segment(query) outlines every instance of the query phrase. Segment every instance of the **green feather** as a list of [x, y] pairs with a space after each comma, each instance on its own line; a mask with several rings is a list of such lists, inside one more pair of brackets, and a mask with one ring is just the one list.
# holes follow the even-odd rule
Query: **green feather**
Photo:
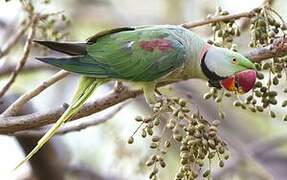
[[43, 145], [54, 135], [60, 126], [72, 118], [80, 109], [84, 104], [87, 99], [91, 96], [95, 89], [106, 81], [100, 80], [93, 78], [82, 76], [79, 83], [78, 88], [74, 96], [71, 104], [68, 108], [52, 127], [47, 131], [43, 137], [39, 140], [37, 144], [31, 152], [15, 167], [15, 171], [17, 169], [23, 164], [29, 160], [34, 154], [38, 152]]
[[[36, 58], [39, 60], [66, 70], [88, 76], [93, 77], [100, 78], [119, 79], [132, 81], [145, 82], [152, 81], [165, 75], [183, 65], [186, 60], [188, 51], [185, 40], [180, 37], [180, 35], [184, 30], [176, 26], [158, 26], [154, 27], [145, 27], [133, 29], [117, 29], [114, 31], [107, 31], [111, 34], [103, 33], [99, 33], [90, 39], [94, 41], [88, 41], [84, 54], [79, 56], [56, 58]], [[62, 46], [63, 43], [40, 42], [44, 45], [54, 46], [54, 49]], [[150, 45], [152, 50], [147, 49], [150, 47], [143, 48], [140, 44], [144, 42], [151, 43], [155, 43], [155, 45]], [[73, 44], [73, 48], [79, 50], [80, 48], [74, 48], [75, 44]], [[160, 43], [168, 43], [166, 44], [160, 45]], [[63, 48], [61, 48], [60, 51], [63, 52]]]
[[[167, 74], [168, 73], [181, 66], [186, 61], [187, 50], [185, 45], [185, 40], [180, 38], [179, 34], [181, 33], [182, 29], [174, 26], [166, 28], [170, 26], [159, 27], [150, 27], [140, 28], [133, 31], [125, 31], [107, 35], [98, 39], [96, 43], [92, 44], [87, 47], [87, 53], [98, 63], [104, 64], [108, 67], [110, 72], [113, 72], [113, 78], [135, 81], [152, 81]], [[152, 40], [167, 41], [171, 47], [166, 51], [162, 51], [157, 48], [151, 51], [141, 48], [140, 43], [146, 41], [154, 41]]]

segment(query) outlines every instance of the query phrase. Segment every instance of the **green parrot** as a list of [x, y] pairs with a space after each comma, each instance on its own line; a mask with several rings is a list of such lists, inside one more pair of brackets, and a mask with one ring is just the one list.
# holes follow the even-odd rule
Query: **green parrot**
[[179, 26], [171, 25], [157, 25], [153, 26], [115, 28], [95, 34], [85, 42], [78, 43], [45, 41], [34, 41], [53, 50], [69, 55], [65, 57], [54, 57], [36, 58], [41, 61], [68, 71], [76, 73], [81, 75], [79, 85], [71, 104], [61, 117], [53, 126], [39, 141], [36, 146], [16, 167], [17, 168], [30, 159], [55, 133], [58, 128], [74, 116], [97, 87], [109, 81], [114, 80], [136, 83], [144, 92], [144, 96], [148, 104], [154, 104], [156, 101], [155, 91], [157, 83], [184, 80], [194, 78], [204, 79], [218, 85], [220, 81], [239, 72], [255, 68], [254, 64], [249, 60], [238, 53], [222, 48], [212, 46], [206, 43], [202, 38], [190, 31]]

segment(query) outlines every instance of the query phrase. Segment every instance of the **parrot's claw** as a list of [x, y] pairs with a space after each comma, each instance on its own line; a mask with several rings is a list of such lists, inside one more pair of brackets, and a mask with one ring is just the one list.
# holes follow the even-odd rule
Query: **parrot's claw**
[[155, 92], [156, 94], [161, 96], [162, 94], [156, 87]]

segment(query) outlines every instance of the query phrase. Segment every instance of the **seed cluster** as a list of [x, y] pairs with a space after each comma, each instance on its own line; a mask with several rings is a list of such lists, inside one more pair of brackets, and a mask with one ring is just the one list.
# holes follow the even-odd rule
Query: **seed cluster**
[[[244, 101], [239, 100], [234, 102], [234, 105], [243, 109], [248, 109], [252, 112], [262, 112], [267, 110], [271, 118], [276, 118], [276, 114], [272, 109], [272, 107], [279, 104], [278, 94], [283, 92], [277, 92], [274, 87], [278, 86], [283, 80], [287, 78], [287, 57], [279, 58], [275, 55], [271, 60], [260, 63], [256, 63], [257, 77], [257, 81], [253, 89], [252, 94], [247, 97]], [[280, 15], [275, 11], [268, 6], [261, 8], [255, 9], [256, 15], [251, 21], [251, 26], [250, 26], [252, 37], [249, 46], [252, 47], [256, 47], [265, 46], [273, 42], [277, 38], [281, 35], [285, 36], [286, 26], [284, 21]], [[287, 103], [284, 99], [280, 107], [285, 108]], [[285, 122], [287, 119], [287, 114], [282, 117]], [[275, 20], [277, 19], [281, 21]]]
[[[220, 119], [224, 119], [225, 117], [225, 113], [221, 110], [220, 106], [222, 101], [224, 97], [230, 97], [233, 95], [229, 92], [225, 92], [221, 89], [219, 89], [215, 87], [211, 87], [208, 92], [203, 95], [203, 97], [205, 100], [212, 99], [217, 103], [218, 107], [218, 115]], [[210, 87], [211, 86], [208, 82], [208, 86]]]
[[[251, 20], [251, 24], [250, 28], [251, 32], [251, 40], [249, 44], [249, 46], [253, 48], [267, 45], [273, 42], [276, 37], [283, 33], [284, 35], [287, 28], [283, 20], [279, 14], [275, 11], [269, 7], [262, 7], [264, 8], [259, 8], [255, 9], [256, 16], [254, 16]], [[281, 21], [277, 21], [275, 16], [274, 18], [274, 13], [280, 20]]]
[[[37, 24], [37, 32], [36, 36], [38, 36], [34, 39], [48, 39], [52, 41], [56, 41], [63, 40], [69, 36], [69, 28], [71, 23], [69, 19], [61, 12], [53, 12], [55, 13], [47, 14], [43, 14], [40, 20]], [[25, 7], [27, 8], [25, 9], [29, 8], [30, 9], [26, 11], [32, 11], [35, 9], [35, 5], [29, 2]], [[35, 44], [35, 47], [40, 48], [44, 50], [43, 53], [47, 53], [48, 49], [48, 48]], [[42, 0], [41, 3], [45, 5], [46, 5], [50, 4], [50, 0]], [[27, 24], [30, 20], [30, 16], [28, 16], [29, 19], [24, 19], [22, 23], [23, 25]]]
[[57, 41], [65, 39], [69, 34], [68, 30], [67, 30], [70, 25], [70, 21], [68, 20], [64, 14], [60, 14], [56, 16], [48, 16], [47, 18], [43, 19], [42, 18], [42, 23], [39, 24], [38, 27], [40, 35], [42, 38]]
[[[272, 106], [278, 105], [278, 92], [272, 87], [275, 87], [279, 85], [282, 79], [284, 79], [282, 74], [287, 67], [281, 66], [283, 65], [282, 60], [282, 59], [275, 60], [274, 58], [274, 60], [270, 62], [266, 62], [263, 64], [256, 64], [257, 71], [257, 81], [253, 89], [252, 94], [248, 96], [244, 102], [240, 101], [239, 100], [234, 102], [234, 105], [246, 109], [246, 107], [252, 112], [263, 112], [266, 108], [269, 112], [269, 114], [271, 118], [275, 118], [276, 117], [276, 113], [272, 110]], [[282, 103], [282, 108], [286, 107], [287, 103], [285, 99]], [[266, 71], [268, 75], [269, 76], [265, 77], [264, 73], [261, 71]]]
[[[236, 49], [236, 46], [233, 42], [234, 37], [239, 36], [240, 36], [240, 32], [239, 28], [236, 24], [234, 20], [227, 20], [223, 21], [215, 22], [211, 24], [214, 35], [213, 41], [215, 46], [225, 47], [230, 49]], [[218, 16], [222, 16], [229, 15], [229, 12], [222, 9], [222, 7], [218, 6], [216, 9], [215, 13], [213, 14], [208, 15], [208, 18], [213, 18]]]
[[[135, 118], [136, 121], [141, 123], [137, 130], [141, 129], [141, 136], [144, 138], [150, 136], [151, 141], [149, 147], [157, 152], [152, 155], [146, 163], [146, 165], [153, 168], [153, 169], [149, 177], [151, 179], [156, 179], [159, 171], [159, 167], [164, 168], [166, 164], [164, 156], [172, 145], [179, 144], [180, 146], [180, 163], [181, 165], [178, 172], [175, 177], [176, 180], [187, 179], [195, 179], [201, 172], [203, 177], [209, 177], [211, 173], [211, 159], [218, 158], [220, 167], [224, 167], [224, 160], [228, 159], [229, 156], [226, 143], [217, 135], [220, 120], [215, 120], [210, 123], [201, 115], [199, 111], [192, 113], [186, 101], [183, 99], [175, 97], [171, 98], [162, 97], [153, 107], [153, 115], [146, 117], [139, 116]], [[161, 135], [155, 135], [155, 128], [164, 123], [162, 127], [164, 127], [161, 131]], [[172, 136], [170, 137], [163, 136], [166, 131], [172, 132]], [[132, 144], [134, 140], [133, 135], [128, 139], [128, 143]], [[169, 116], [165, 122], [162, 117], [163, 113]], [[207, 160], [208, 165], [205, 164]]]

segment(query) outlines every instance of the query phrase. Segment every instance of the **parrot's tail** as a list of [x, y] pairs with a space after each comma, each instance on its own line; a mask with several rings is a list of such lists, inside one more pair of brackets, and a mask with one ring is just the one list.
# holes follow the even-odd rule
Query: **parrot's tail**
[[40, 44], [49, 48], [56, 51], [64, 53], [69, 55], [76, 56], [80, 55], [84, 55], [88, 52], [86, 52], [87, 43], [83, 42], [60, 42], [50, 41], [34, 40], [34, 42]]
[[63, 114], [57, 121], [47, 132], [38, 142], [36, 146], [15, 168], [14, 170], [18, 169], [21, 165], [30, 160], [33, 155], [38, 152], [41, 147], [54, 135], [59, 127], [66, 122], [72, 118], [80, 109], [84, 104], [86, 100], [90, 97], [96, 88], [106, 82], [106, 80], [98, 79], [82, 76], [79, 83], [78, 88], [74, 96], [71, 104], [68, 108]]

